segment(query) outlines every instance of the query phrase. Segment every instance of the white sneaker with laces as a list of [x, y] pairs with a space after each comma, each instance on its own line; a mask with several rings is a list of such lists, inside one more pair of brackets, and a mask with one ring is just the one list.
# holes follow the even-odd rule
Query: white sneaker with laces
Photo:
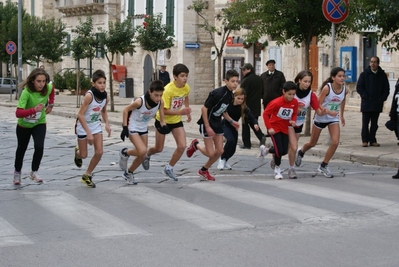
[[175, 181], [178, 181], [178, 179], [175, 175], [172, 168], [168, 168], [165, 166], [163, 173], [167, 176]]
[[269, 149], [264, 145], [261, 145], [260, 148], [260, 158], [264, 158], [268, 153]]
[[149, 170], [150, 166], [150, 159], [151, 157], [147, 155], [142, 163], [142, 166], [144, 170]]
[[226, 161], [227, 160], [223, 159], [220, 158], [218, 162], [217, 169], [222, 170], [225, 168]]
[[323, 167], [320, 165], [319, 164], [318, 171], [318, 172], [322, 173], [325, 177], [329, 178], [333, 178], [333, 176], [330, 171], [328, 166], [327, 165], [324, 167]]
[[299, 152], [302, 150], [299, 149], [296, 154], [295, 162], [295, 166], [297, 167], [301, 167], [300, 166], [302, 162], [302, 155], [301, 157]]
[[21, 183], [21, 172], [14, 171], [13, 184], [16, 185], [20, 185]]
[[224, 169], [231, 170], [232, 168], [226, 161], [224, 168]]
[[125, 171], [123, 174], [123, 177], [127, 183], [127, 184], [131, 185], [135, 185], [138, 183], [135, 180], [134, 175], [133, 173]]
[[296, 170], [294, 168], [290, 168], [288, 171], [289, 180], [290, 179], [297, 179], [297, 177]]
[[30, 179], [31, 179], [36, 182], [38, 183], [42, 183], [43, 181], [43, 180], [40, 176], [37, 171], [32, 171], [30, 174]]
[[283, 178], [282, 173], [281, 175], [281, 170], [279, 166], [276, 166], [274, 170], [275, 178], [277, 180], [282, 180]]
[[127, 167], [129, 156], [125, 156], [124, 153], [125, 152], [127, 151], [127, 148], [122, 148], [119, 153], [120, 158], [119, 159], [119, 165], [122, 170], [125, 171], [127, 170]]

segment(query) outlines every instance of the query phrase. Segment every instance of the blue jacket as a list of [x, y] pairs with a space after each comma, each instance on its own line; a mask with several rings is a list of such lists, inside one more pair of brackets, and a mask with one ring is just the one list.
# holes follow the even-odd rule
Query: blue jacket
[[376, 73], [373, 73], [370, 67], [370, 65], [365, 71], [360, 74], [357, 84], [356, 89], [361, 97], [361, 112], [382, 112], [383, 106], [384, 101], [386, 101], [389, 95], [389, 91], [390, 91], [388, 79], [386, 73], [379, 66]]

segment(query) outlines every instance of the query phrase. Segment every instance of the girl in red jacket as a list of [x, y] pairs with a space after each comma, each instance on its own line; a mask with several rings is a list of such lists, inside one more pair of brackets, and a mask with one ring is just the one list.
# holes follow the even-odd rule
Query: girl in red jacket
[[298, 109], [298, 102], [295, 98], [295, 95], [297, 87], [295, 83], [290, 81], [283, 84], [283, 95], [275, 99], [269, 103], [263, 113], [263, 118], [273, 143], [273, 147], [268, 148], [263, 145], [260, 148], [262, 158], [269, 153], [273, 154], [275, 165], [274, 171], [275, 179], [281, 180], [283, 178], [280, 167], [282, 156], [287, 154], [289, 141], [288, 134], [288, 126], [296, 126], [297, 113]]

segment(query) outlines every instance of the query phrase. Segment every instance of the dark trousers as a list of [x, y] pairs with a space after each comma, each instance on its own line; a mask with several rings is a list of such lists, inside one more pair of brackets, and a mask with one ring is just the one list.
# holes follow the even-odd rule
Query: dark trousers
[[399, 140], [399, 111], [397, 114], [396, 127], [396, 129], [395, 134], [398, 140]]
[[[378, 121], [380, 113], [381, 112], [362, 112], [362, 128], [361, 132], [362, 142], [368, 143], [372, 143], [377, 142], [376, 138], [376, 134], [378, 127]], [[369, 126], [370, 123], [370, 128]]]
[[250, 138], [251, 138], [250, 128], [252, 128], [252, 129], [259, 140], [260, 142], [264, 135], [260, 127], [258, 131], [255, 130], [254, 125], [249, 119], [248, 117], [244, 117], [242, 125], [242, 137], [243, 145], [246, 147], [251, 147], [251, 142]]
[[288, 153], [288, 149], [289, 139], [287, 134], [280, 132], [273, 135], [271, 135], [271, 138], [273, 143], [273, 147], [270, 148], [269, 153], [275, 154], [273, 155], [275, 163], [276, 166], [280, 166], [282, 156], [287, 154]]
[[238, 138], [238, 132], [234, 127], [229, 124], [225, 123], [223, 127], [224, 137], [226, 138], [226, 142], [224, 146], [224, 151], [222, 155], [221, 154], [221, 159], [225, 159], [226, 161], [230, 158], [235, 154]]
[[38, 171], [43, 155], [44, 147], [44, 143], [46, 132], [46, 124], [39, 124], [32, 128], [24, 128], [17, 125], [16, 130], [18, 145], [16, 152], [15, 159], [15, 163], [14, 165], [15, 171], [20, 172], [22, 168], [24, 156], [28, 146], [31, 136], [33, 137], [34, 145], [34, 151], [31, 168], [32, 171]]

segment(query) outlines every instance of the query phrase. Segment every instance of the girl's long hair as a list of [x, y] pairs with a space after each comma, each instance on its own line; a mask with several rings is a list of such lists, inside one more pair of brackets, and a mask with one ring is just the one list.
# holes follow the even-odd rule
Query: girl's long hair
[[320, 92], [323, 89], [326, 84], [330, 83], [334, 82], [333, 81], [332, 77], [335, 77], [338, 73], [342, 71], [343, 72], [345, 73], [345, 70], [343, 68], [339, 67], [336, 67], [331, 70], [330, 75], [322, 84], [320, 88]]
[[241, 105], [241, 119], [244, 120], [245, 115], [246, 99], [246, 94], [245, 90], [241, 88], [236, 88], [238, 89], [234, 90], [234, 97], [233, 101], [234, 101], [236, 96], [239, 96], [244, 95], [244, 100]]
[[[31, 92], [36, 92], [36, 90], [34, 86], [34, 82], [37, 76], [42, 75], [46, 77], [47, 79], [47, 74], [44, 69], [39, 68], [37, 68], [33, 70], [25, 80], [19, 86], [19, 88], [25, 89], [26, 88]], [[49, 82], [46, 78], [46, 82], [43, 90], [39, 93], [43, 96], [47, 95], [48, 91], [48, 82]]]
[[309, 88], [311, 88], [311, 85], [313, 80], [313, 76], [311, 72], [307, 70], [304, 70], [300, 71], [297, 75], [294, 80], [295, 84], [297, 84], [298, 89], [300, 89], [299, 86], [299, 80], [301, 80], [305, 77], [307, 76], [311, 77], [311, 82]]

